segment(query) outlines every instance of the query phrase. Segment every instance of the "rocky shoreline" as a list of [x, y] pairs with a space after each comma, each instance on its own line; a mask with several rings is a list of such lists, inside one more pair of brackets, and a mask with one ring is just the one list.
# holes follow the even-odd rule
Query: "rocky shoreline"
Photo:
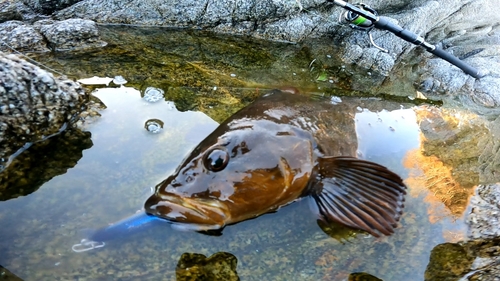
[[[106, 45], [99, 37], [96, 24], [127, 24], [178, 27], [209, 30], [216, 32], [243, 35], [270, 40], [296, 42], [323, 37], [331, 38], [333, 43], [342, 47], [344, 61], [362, 66], [369, 70], [390, 78], [391, 74], [411, 67], [415, 81], [420, 86], [419, 90], [427, 94], [455, 95], [464, 102], [489, 108], [500, 107], [500, 95], [497, 90], [500, 86], [500, 28], [497, 24], [500, 20], [500, 15], [495, 12], [495, 0], [397, 1], [372, 0], [368, 3], [382, 15], [390, 18], [406, 29], [423, 36], [430, 42], [439, 46], [480, 70], [485, 76], [480, 79], [474, 79], [450, 64], [425, 52], [385, 31], [373, 30], [372, 34], [377, 44], [389, 51], [384, 53], [370, 44], [365, 32], [351, 30], [337, 21], [343, 10], [326, 0], [221, 0], [187, 1], [183, 0], [123, 1], [117, 4], [110, 0], [55, 0], [51, 1], [29, 0], [6, 0], [0, 6], [0, 38], [4, 44], [0, 44], [0, 51], [12, 52], [11, 47], [22, 52], [41, 52], [90, 49]], [[415, 63], [411, 66], [398, 63], [413, 56]]]

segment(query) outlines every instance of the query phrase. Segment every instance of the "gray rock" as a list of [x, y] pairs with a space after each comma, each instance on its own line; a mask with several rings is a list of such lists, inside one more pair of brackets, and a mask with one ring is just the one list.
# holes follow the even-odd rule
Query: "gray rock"
[[43, 37], [40, 33], [36, 31], [34, 27], [19, 21], [9, 21], [0, 24], [0, 51], [7, 52], [12, 52], [15, 50], [21, 52], [46, 52], [50, 51], [47, 47], [46, 43]]
[[18, 6], [15, 0], [3, 0], [0, 4], [0, 23], [3, 22], [11, 20], [22, 20], [22, 17], [18, 10]]
[[40, 13], [48, 15], [54, 12], [70, 6], [82, 0], [23, 0], [24, 4], [32, 9], [37, 12]]
[[65, 78], [56, 78], [51, 74], [13, 55], [8, 55], [0, 52], [0, 164], [6, 164], [9, 156], [29, 142], [35, 142], [43, 139], [48, 136], [59, 132], [65, 123], [71, 122], [74, 115], [82, 110], [87, 98], [79, 84]]
[[50, 50], [59, 51], [70, 51], [104, 47], [107, 43], [100, 39], [96, 23], [90, 20], [76, 19], [72, 19], [61, 21], [48, 20], [44, 19], [36, 22], [32, 25], [19, 21], [9, 21], [0, 24], [0, 51], [9, 52], [19, 51], [20, 52], [49, 52]]
[[466, 220], [469, 226], [469, 231], [468, 236], [473, 239], [484, 238], [495, 238], [500, 237], [500, 184], [494, 184], [490, 185], [482, 185], [478, 186], [476, 193], [470, 200], [471, 211]]
[[50, 22], [47, 24], [42, 24], [40, 28], [40, 32], [47, 40], [51, 49], [58, 51], [77, 50], [102, 47], [108, 44], [100, 39], [98, 30], [95, 22], [89, 20], [77, 19], [69, 19], [69, 20]]
[[500, 94], [497, 89], [500, 85], [500, 27], [493, 22], [500, 22], [500, 15], [497, 11], [498, 2], [494, 1], [480, 0], [482, 1], [470, 1], [458, 9], [454, 14], [438, 24], [427, 36], [433, 40], [440, 40], [444, 48], [458, 57], [463, 57], [464, 61], [477, 68], [486, 76], [478, 80], [474, 80], [452, 65], [435, 58], [429, 58], [423, 68], [429, 72], [434, 79], [440, 82], [440, 86], [437, 90], [444, 93], [449, 93], [460, 96], [463, 102], [468, 102], [492, 108], [500, 106]]
[[11, 20], [21, 20], [27, 22], [31, 22], [48, 17], [43, 15], [38, 14], [23, 3], [18, 0], [2, 0], [0, 3], [0, 23], [5, 22]]

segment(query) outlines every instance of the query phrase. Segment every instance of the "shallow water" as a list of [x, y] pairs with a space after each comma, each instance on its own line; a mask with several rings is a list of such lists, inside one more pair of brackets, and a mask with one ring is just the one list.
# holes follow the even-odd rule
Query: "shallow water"
[[[314, 55], [304, 53], [305, 46], [258, 42], [242, 39], [155, 29], [134, 29], [127, 31], [118, 27], [107, 27], [103, 30], [111, 43], [106, 49], [88, 53], [57, 54], [39, 59], [75, 78], [123, 75], [129, 82], [123, 86], [100, 86], [94, 93], [107, 107], [99, 118], [82, 126], [91, 133], [92, 147], [82, 147], [83, 153], [76, 166], [44, 183], [36, 192], [0, 203], [0, 264], [25, 280], [175, 280], [177, 263], [183, 253], [199, 253], [208, 256], [218, 252], [229, 252], [238, 259], [237, 273], [242, 280], [345, 280], [352, 272], [366, 272], [385, 280], [423, 280], [431, 250], [438, 244], [464, 239], [466, 229], [463, 221], [467, 200], [475, 185], [491, 180], [479, 167], [480, 147], [492, 142], [489, 124], [480, 116], [463, 109], [406, 104], [400, 107], [398, 102], [390, 102], [388, 108], [371, 112], [360, 107], [355, 114], [359, 157], [380, 163], [404, 177], [409, 189], [405, 211], [400, 226], [391, 237], [378, 238], [319, 227], [306, 199], [290, 205], [278, 212], [226, 227], [221, 237], [174, 230], [167, 224], [156, 225], [111, 241], [101, 248], [81, 253], [74, 253], [70, 248], [84, 237], [84, 229], [101, 227], [133, 214], [141, 208], [152, 187], [169, 175], [192, 148], [218, 125], [214, 120], [221, 121], [269, 88], [286, 84], [321, 93], [374, 95], [376, 93], [352, 91], [358, 84], [338, 76], [335, 81], [320, 82], [310, 64]], [[165, 90], [166, 99], [151, 103], [140, 97], [146, 88], [152, 86]], [[163, 127], [158, 133], [148, 132], [147, 120], [161, 120]], [[323, 60], [331, 60], [332, 70], [342, 63], [325, 56]], [[412, 96], [416, 93], [397, 93], [401, 96]]]

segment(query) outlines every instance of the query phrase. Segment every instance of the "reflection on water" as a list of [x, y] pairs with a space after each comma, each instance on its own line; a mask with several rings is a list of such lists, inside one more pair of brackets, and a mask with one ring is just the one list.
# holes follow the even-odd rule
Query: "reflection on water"
[[[27, 195], [37, 190], [40, 186], [54, 177], [64, 173], [70, 168], [76, 165], [82, 156], [82, 151], [91, 147], [92, 143], [90, 133], [82, 131], [78, 129], [69, 129], [60, 134], [54, 136], [43, 141], [32, 143], [28, 143], [29, 151], [21, 153], [16, 157], [11, 157], [12, 161], [5, 170], [0, 172], [0, 201], [7, 200], [20, 196]], [[24, 151], [23, 147], [20, 151]]]
[[[275, 53], [264, 52], [257, 46], [246, 49], [237, 41], [226, 42], [245, 55], [226, 55], [228, 50], [212, 50], [224, 58], [219, 61], [209, 58], [212, 51], [198, 52], [209, 45], [203, 40], [176, 47], [182, 40], [175, 34], [161, 40], [172, 41], [167, 50], [168, 56], [156, 57], [165, 44], [151, 39], [144, 44], [154, 46], [143, 51], [144, 63], [136, 56], [143, 49], [121, 46], [116, 51], [121, 59], [115, 62], [101, 53], [76, 55], [77, 59], [55, 58], [57, 63], [72, 70], [71, 75], [81, 78], [97, 75], [114, 77], [119, 72], [133, 87], [102, 88], [93, 93], [107, 106], [100, 118], [85, 127], [91, 134], [92, 146], [74, 159], [77, 164], [66, 172], [47, 181], [35, 193], [0, 203], [0, 264], [25, 280], [173, 280], [179, 275], [183, 253], [196, 253], [208, 259], [220, 252], [233, 256], [227, 264], [243, 280], [343, 280], [371, 275], [383, 280], [423, 280], [431, 251], [437, 245], [459, 239], [464, 233], [463, 215], [468, 195], [479, 181], [478, 168], [479, 143], [489, 136], [487, 127], [476, 118], [455, 111], [431, 107], [419, 107], [400, 109], [398, 104], [389, 109], [368, 111], [360, 108], [353, 117], [355, 121], [359, 156], [382, 164], [404, 177], [409, 189], [404, 215], [394, 235], [378, 239], [329, 226], [319, 225], [305, 200], [288, 206], [275, 213], [227, 227], [220, 237], [173, 230], [168, 224], [153, 225], [133, 234], [113, 239], [102, 248], [82, 253], [74, 253], [70, 248], [85, 236], [85, 230], [103, 227], [135, 213], [149, 195], [148, 189], [158, 183], [171, 173], [189, 151], [216, 127], [217, 123], [203, 113], [196, 111], [181, 112], [176, 109], [198, 108], [218, 120], [229, 115], [261, 93], [256, 89], [241, 89], [249, 86], [238, 79], [244, 77], [274, 86], [282, 79], [308, 86], [311, 82], [306, 63], [299, 64], [290, 49], [297, 51], [298, 46], [278, 47], [275, 51], [292, 61], [289, 65], [275, 58]], [[175, 106], [159, 98], [154, 89], [150, 89], [151, 100], [143, 98], [148, 87], [161, 88], [168, 100], [175, 100]], [[41, 167], [55, 165], [48, 160], [35, 165]], [[192, 76], [176, 76], [176, 71], [190, 72]], [[124, 64], [136, 71], [121, 70]], [[237, 79], [229, 75], [239, 69]], [[133, 33], [142, 40], [146, 34]], [[187, 86], [204, 88], [197, 92]], [[253, 64], [243, 71], [248, 60]], [[232, 92], [238, 92], [239, 101]]]
[[[355, 272], [367, 272], [385, 280], [422, 280], [432, 246], [448, 241], [442, 232], [463, 228], [461, 222], [444, 218], [438, 221], [428, 219], [430, 204], [423, 199], [430, 194], [422, 189], [426, 183], [408, 181], [410, 192], [421, 190], [416, 196], [409, 196], [401, 225], [393, 236], [377, 239], [361, 234], [332, 239], [335, 235], [317, 225], [316, 220], [305, 201], [290, 205], [275, 213], [227, 227], [221, 237], [206, 236], [198, 233], [173, 231], [168, 224], [155, 225], [133, 234], [112, 240], [103, 248], [83, 253], [72, 253], [71, 246], [83, 239], [82, 229], [101, 227], [132, 214], [141, 207], [148, 194], [143, 193], [144, 188], [155, 184], [171, 173], [188, 151], [217, 126], [216, 122], [200, 112], [179, 112], [167, 102], [150, 103], [141, 98], [141, 93], [134, 88], [123, 87], [98, 89], [94, 94], [108, 106], [102, 113], [102, 117], [88, 127], [92, 135], [93, 147], [83, 152], [83, 157], [74, 168], [44, 184], [35, 194], [0, 203], [0, 224], [9, 226], [0, 230], [1, 263], [19, 276], [28, 280], [50, 279], [54, 276], [69, 279], [92, 275], [91, 279], [134, 278], [170, 279], [179, 274], [177, 262], [184, 252], [194, 252], [207, 256], [223, 251], [230, 253], [238, 259], [238, 276], [244, 280], [340, 280]], [[359, 152], [362, 157], [378, 162], [401, 174], [428, 173], [422, 166], [403, 167], [403, 159], [419, 148], [421, 142], [416, 110], [412, 109], [372, 112], [360, 109], [355, 118]], [[152, 134], [143, 128], [148, 120], [160, 120], [164, 123], [161, 133]]]

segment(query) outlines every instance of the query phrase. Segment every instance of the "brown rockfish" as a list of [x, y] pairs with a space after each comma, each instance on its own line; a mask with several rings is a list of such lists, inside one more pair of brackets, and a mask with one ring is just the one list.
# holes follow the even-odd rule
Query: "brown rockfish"
[[207, 137], [190, 153], [172, 175], [156, 186], [156, 192], [145, 202], [145, 209], [148, 214], [163, 218], [182, 228], [200, 231], [213, 230], [274, 211], [301, 198], [311, 196], [317, 205], [315, 209], [320, 219], [337, 222], [356, 229], [363, 230], [375, 236], [392, 234], [402, 213], [406, 187], [400, 177], [379, 164], [355, 158], [357, 145], [354, 116], [358, 104], [345, 101], [335, 104], [290, 91], [275, 90], [234, 114]]

